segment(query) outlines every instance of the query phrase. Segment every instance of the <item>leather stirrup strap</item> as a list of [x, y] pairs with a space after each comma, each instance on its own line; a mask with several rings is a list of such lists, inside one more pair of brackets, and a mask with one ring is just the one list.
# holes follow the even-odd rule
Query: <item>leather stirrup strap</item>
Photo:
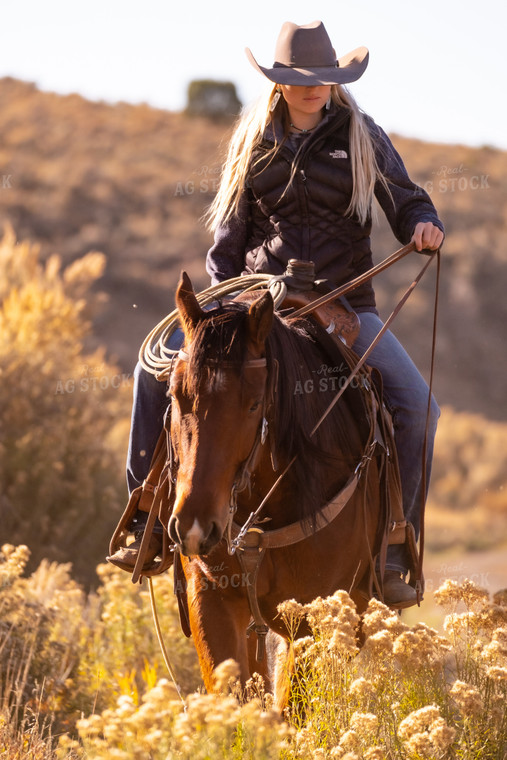
[[[132, 575], [132, 582], [137, 583], [141, 578], [144, 564], [148, 548], [160, 507], [160, 498], [159, 493], [163, 484], [163, 479], [164, 469], [168, 460], [167, 451], [167, 430], [163, 427], [158, 439], [152, 460], [152, 465], [146, 482], [146, 492], [149, 496], [150, 503], [148, 516], [136, 562]], [[140, 509], [146, 508], [147, 504], [141, 504], [145, 491], [145, 484], [143, 484], [143, 492], [139, 506]]]
[[127, 505], [116, 527], [111, 539], [109, 547], [109, 554], [114, 554], [121, 546], [125, 546], [125, 542], [127, 537], [131, 531], [131, 522], [137, 510], [149, 512], [156, 489], [164, 466], [165, 458], [165, 436], [163, 430], [160, 435], [153, 454], [149, 474], [142, 484], [132, 491]]
[[136, 562], [132, 575], [132, 583], [136, 583], [140, 581], [150, 541], [158, 514], [159, 505], [159, 501], [154, 493], [153, 501], [148, 516]]

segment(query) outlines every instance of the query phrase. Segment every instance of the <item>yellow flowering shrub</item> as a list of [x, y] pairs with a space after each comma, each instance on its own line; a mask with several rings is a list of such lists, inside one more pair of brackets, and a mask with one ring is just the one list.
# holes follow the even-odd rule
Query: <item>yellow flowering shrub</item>
[[103, 351], [85, 349], [90, 336], [90, 318], [99, 298], [90, 290], [104, 270], [105, 258], [101, 253], [90, 253], [62, 270], [57, 255], [41, 263], [37, 246], [27, 242], [17, 243], [12, 229], [7, 229], [0, 243], [0, 450], [0, 543], [27, 544], [31, 551], [30, 569], [35, 569], [43, 558], [61, 562], [72, 562], [76, 579], [93, 582], [95, 565], [106, 555], [109, 538], [126, 501], [124, 466], [131, 399], [130, 378], [106, 359]]
[[96, 592], [86, 594], [69, 575], [69, 567], [45, 561], [28, 577], [22, 576], [30, 552], [23, 546], [3, 545], [0, 557], [0, 751], [6, 758], [32, 757], [36, 760], [132, 759], [195, 760], [311, 760], [315, 758], [349, 760], [503, 760], [507, 751], [507, 609], [505, 594], [493, 598], [469, 581], [444, 583], [435, 596], [448, 610], [444, 636], [421, 622], [410, 627], [380, 602], [372, 600], [362, 620], [363, 646], [357, 641], [358, 616], [351, 598], [343, 591], [303, 606], [292, 599], [280, 606], [280, 616], [294, 633], [306, 617], [312, 634], [292, 642], [295, 663], [289, 705], [281, 716], [258, 676], [249, 681], [245, 694], [237, 682], [238, 666], [232, 661], [223, 662], [215, 672], [216, 694], [202, 694], [194, 646], [180, 632], [170, 572], [154, 581], [163, 632], [180, 689], [167, 679], [150, 617], [147, 588], [133, 585], [126, 574], [105, 564], [98, 567], [100, 584]]
[[448, 580], [435, 594], [437, 601], [448, 608], [444, 636], [422, 622], [409, 627], [398, 615], [377, 600], [371, 600], [360, 627], [365, 641], [359, 649], [356, 637], [358, 617], [349, 596], [342, 591], [326, 600], [318, 599], [308, 605], [298, 605], [293, 599], [279, 607], [289, 630], [296, 630], [305, 616], [314, 635], [294, 642], [296, 666], [292, 679], [292, 696], [285, 718], [297, 730], [287, 758], [339, 758], [343, 760], [412, 760], [450, 758], [503, 760], [507, 751], [507, 719], [505, 711], [507, 692], [507, 609], [505, 595], [499, 594], [490, 602], [488, 593], [468, 580], [458, 583]]
[[[28, 578], [23, 575], [29, 555], [28, 547], [5, 544], [0, 551], [0, 757], [5, 747], [24, 746], [28, 736], [45, 737], [51, 746], [51, 736], [64, 732], [75, 733], [76, 722], [83, 717], [115, 707], [119, 698], [125, 698], [136, 707], [164, 673], [165, 668], [152, 622], [148, 590], [145, 584], [134, 586], [127, 574], [111, 566], [98, 566], [100, 585], [96, 592], [85, 593], [69, 575], [70, 566], [44, 561]], [[169, 643], [175, 671], [183, 693], [196, 690], [201, 683], [194, 646], [181, 633], [176, 601], [173, 593], [172, 572], [157, 579], [154, 584], [159, 616], [165, 639]]]

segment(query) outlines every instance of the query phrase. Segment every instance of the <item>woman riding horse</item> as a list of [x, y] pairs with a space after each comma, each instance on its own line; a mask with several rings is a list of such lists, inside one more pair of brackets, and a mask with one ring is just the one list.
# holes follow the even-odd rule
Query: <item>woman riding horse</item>
[[[401, 159], [384, 131], [368, 116], [363, 113], [343, 85], [358, 80], [368, 65], [368, 51], [361, 47], [338, 60], [322, 21], [300, 26], [287, 22], [283, 25], [276, 44], [274, 66], [261, 67], [247, 48], [248, 61], [273, 84], [255, 107], [242, 115], [233, 135], [218, 192], [208, 213], [215, 241], [207, 256], [207, 270], [215, 284], [242, 274], [260, 273], [283, 274], [290, 259], [314, 261], [316, 276], [336, 287], [367, 271], [373, 263], [370, 242], [373, 198], [378, 200], [396, 237], [404, 244], [413, 240], [418, 251], [438, 249], [443, 241], [443, 226], [427, 193], [411, 181]], [[387, 330], [369, 357], [369, 365], [381, 371], [385, 403], [392, 415], [401, 476], [404, 513], [418, 535], [424, 486], [428, 484], [439, 409], [433, 397], [431, 401], [426, 452], [426, 483], [422, 479], [422, 468], [428, 387], [409, 356], [391, 332]], [[128, 466], [128, 479], [130, 490], [144, 482], [168, 402], [165, 387], [138, 366], [135, 375], [135, 392]], [[416, 603], [416, 591], [404, 581], [409, 564], [404, 545], [389, 546], [384, 581], [384, 602], [401, 607]], [[361, 329], [353, 348], [361, 355], [382, 327], [370, 282], [352, 291], [347, 298], [360, 319]], [[128, 570], [134, 567], [144, 525], [140, 515], [130, 526], [137, 532], [135, 542], [107, 559]], [[153, 533], [145, 567], [149, 567], [161, 548], [161, 533]]]

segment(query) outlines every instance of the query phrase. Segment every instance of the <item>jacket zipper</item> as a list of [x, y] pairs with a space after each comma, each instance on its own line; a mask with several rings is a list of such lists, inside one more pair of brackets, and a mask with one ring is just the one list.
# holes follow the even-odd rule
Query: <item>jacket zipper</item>
[[[336, 122], [332, 122], [314, 139], [310, 138], [305, 143], [299, 159], [301, 166], [297, 171], [295, 175], [295, 183], [297, 187], [297, 193], [301, 217], [300, 259], [306, 261], [310, 260], [311, 254], [311, 241], [309, 217], [307, 180], [305, 169], [315, 143], [326, 139], [328, 135], [335, 131], [337, 128]], [[294, 154], [287, 149], [282, 149], [281, 153], [286, 159], [291, 167], [294, 159]]]
[[297, 173], [298, 181], [298, 195], [300, 207], [301, 221], [301, 241], [300, 258], [305, 261], [309, 261], [311, 256], [309, 215], [308, 204], [308, 190], [306, 184], [307, 180], [304, 168], [300, 168]]
[[300, 168], [298, 168], [295, 176], [297, 183], [301, 217], [301, 238], [300, 259], [307, 261], [311, 260], [312, 253], [311, 248], [311, 235], [310, 220], [308, 204], [308, 196], [307, 179], [305, 171], [308, 161], [312, 154], [315, 144], [327, 138], [327, 136], [336, 130], [336, 124], [332, 122], [326, 129], [323, 129], [321, 134], [317, 135], [316, 139], [309, 138], [305, 143], [299, 159]]

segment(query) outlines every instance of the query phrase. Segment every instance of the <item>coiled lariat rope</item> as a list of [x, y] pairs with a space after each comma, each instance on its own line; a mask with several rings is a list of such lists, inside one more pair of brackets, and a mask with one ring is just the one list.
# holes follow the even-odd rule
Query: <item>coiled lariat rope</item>
[[[144, 369], [159, 379], [163, 379], [171, 365], [174, 357], [180, 350], [168, 348], [169, 340], [180, 324], [178, 310], [175, 309], [156, 325], [144, 340], [139, 353], [139, 361]], [[197, 301], [202, 308], [228, 296], [255, 290], [269, 289], [273, 297], [275, 309], [283, 302], [287, 291], [285, 283], [277, 276], [262, 274], [252, 274], [230, 279], [196, 294]]]
[[[178, 309], [175, 309], [153, 328], [143, 342], [139, 354], [139, 361], [143, 368], [160, 380], [167, 379], [173, 360], [179, 349], [168, 349], [169, 340], [179, 325]], [[199, 306], [204, 307], [227, 296], [259, 289], [270, 289], [276, 310], [286, 297], [287, 287], [281, 276], [262, 274], [252, 274], [229, 279], [205, 290], [196, 295]], [[294, 312], [293, 316], [302, 316], [308, 314], [324, 303], [344, 295], [375, 276], [415, 250], [415, 244], [410, 242], [358, 277], [324, 295]]]

